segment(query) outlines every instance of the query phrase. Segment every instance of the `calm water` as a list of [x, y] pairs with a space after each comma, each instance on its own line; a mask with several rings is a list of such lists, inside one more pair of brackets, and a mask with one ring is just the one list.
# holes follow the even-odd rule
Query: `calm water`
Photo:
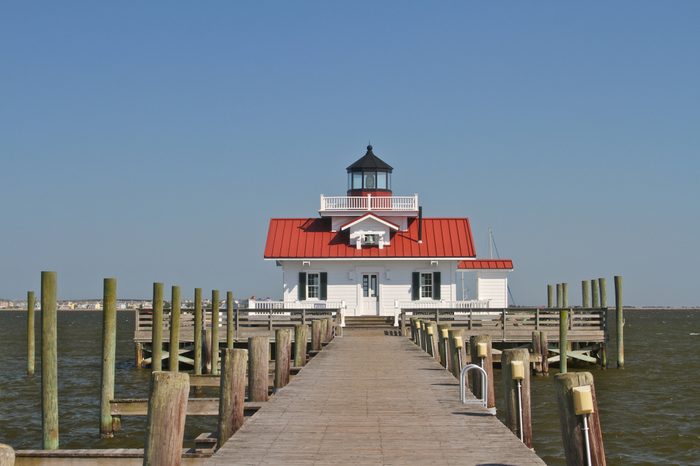
[[[700, 334], [700, 311], [635, 311], [626, 313], [626, 370], [592, 370], [595, 378], [608, 463], [612, 465], [654, 465], [663, 464], [700, 465]], [[128, 417], [123, 419], [123, 430], [113, 439], [99, 439], [99, 403], [101, 316], [99, 312], [60, 313], [59, 318], [59, 400], [61, 448], [142, 447], [146, 418]], [[41, 437], [39, 360], [35, 377], [26, 376], [25, 312], [0, 312], [0, 442], [19, 448], [39, 448]], [[532, 378], [533, 427], [536, 451], [548, 464], [563, 465], [561, 439], [551, 376], [547, 378]], [[133, 366], [133, 313], [119, 312], [118, 329], [116, 396], [120, 398], [147, 397], [148, 371]], [[187, 421], [186, 441], [190, 444], [199, 433], [216, 430], [215, 417], [189, 417]], [[496, 388], [498, 401], [502, 395], [497, 372]]]

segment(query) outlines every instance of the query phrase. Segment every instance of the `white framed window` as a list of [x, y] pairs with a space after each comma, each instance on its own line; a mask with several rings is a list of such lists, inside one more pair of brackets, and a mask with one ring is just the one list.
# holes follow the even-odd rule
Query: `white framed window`
[[433, 273], [420, 273], [420, 299], [433, 299]]
[[319, 299], [320, 295], [320, 273], [307, 273], [307, 290], [306, 295], [307, 299]]

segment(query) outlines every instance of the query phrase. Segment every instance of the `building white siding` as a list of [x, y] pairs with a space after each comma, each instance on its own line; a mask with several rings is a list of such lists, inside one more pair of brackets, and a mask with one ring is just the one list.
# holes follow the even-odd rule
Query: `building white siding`
[[503, 308], [508, 307], [507, 276], [507, 271], [479, 271], [477, 275], [477, 299], [482, 300], [490, 300], [489, 307], [496, 308]]
[[[431, 266], [431, 260], [368, 260], [310, 261], [310, 265], [302, 265], [302, 261], [282, 261], [284, 281], [284, 301], [298, 301], [299, 272], [327, 272], [327, 300], [335, 302], [344, 301], [346, 306], [346, 315], [368, 315], [362, 308], [362, 274], [377, 274], [379, 290], [378, 296], [379, 306], [378, 315], [394, 316], [397, 312], [396, 303], [412, 301], [412, 272], [440, 272], [441, 281], [440, 292], [442, 301], [456, 300], [456, 261], [441, 260]], [[307, 300], [311, 305], [316, 300]]]

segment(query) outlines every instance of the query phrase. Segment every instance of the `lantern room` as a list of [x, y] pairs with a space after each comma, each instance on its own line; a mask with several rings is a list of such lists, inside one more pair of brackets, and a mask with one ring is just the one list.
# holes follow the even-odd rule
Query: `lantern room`
[[393, 168], [373, 153], [371, 145], [368, 145], [366, 154], [351, 165], [347, 167], [348, 179], [348, 185], [347, 196], [365, 196], [369, 194], [375, 196], [391, 196], [391, 175]]

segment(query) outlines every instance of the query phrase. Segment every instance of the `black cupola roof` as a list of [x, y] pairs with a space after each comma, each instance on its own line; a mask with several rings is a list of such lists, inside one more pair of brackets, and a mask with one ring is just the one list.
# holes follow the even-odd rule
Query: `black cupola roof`
[[366, 170], [377, 170], [390, 172], [394, 169], [388, 164], [375, 155], [372, 151], [372, 146], [368, 144], [366, 154], [351, 165], [347, 167], [347, 172], [352, 172]]

